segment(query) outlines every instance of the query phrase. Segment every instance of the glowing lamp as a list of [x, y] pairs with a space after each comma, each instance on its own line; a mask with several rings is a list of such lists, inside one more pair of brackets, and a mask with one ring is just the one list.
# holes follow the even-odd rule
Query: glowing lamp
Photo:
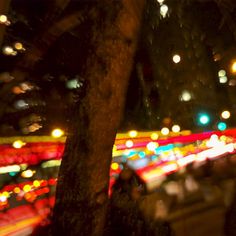
[[114, 170], [118, 170], [119, 166], [119, 164], [115, 162], [111, 164], [111, 169]]
[[190, 92], [186, 90], [184, 90], [181, 95], [180, 98], [181, 101], [187, 102], [191, 100], [192, 98], [192, 96]]
[[160, 14], [161, 14], [163, 18], [165, 18], [168, 11], [168, 6], [164, 4], [162, 6], [161, 4], [160, 10]]
[[217, 126], [217, 127], [220, 131], [224, 131], [227, 127], [227, 124], [224, 122], [219, 122]]
[[4, 46], [2, 50], [5, 55], [13, 55], [14, 53], [14, 51], [12, 47], [10, 46], [5, 46], [5, 48]]
[[24, 178], [31, 178], [33, 175], [34, 173], [35, 172], [29, 169], [24, 171], [21, 173], [21, 176]]
[[202, 125], [208, 125], [210, 121], [210, 118], [208, 114], [204, 113], [200, 114], [199, 115], [198, 120], [201, 126]]
[[38, 180], [34, 180], [33, 184], [35, 188], [38, 188], [40, 186], [40, 182]]
[[228, 79], [227, 76], [221, 76], [223, 77], [219, 77], [219, 81], [222, 85], [223, 84], [227, 83]]
[[159, 136], [157, 133], [152, 133], [151, 136], [152, 141], [153, 140], [157, 140]]
[[230, 118], [230, 114], [231, 115], [229, 111], [226, 110], [221, 113], [221, 117], [224, 119], [226, 119]]
[[178, 133], [180, 130], [180, 126], [178, 125], [173, 125], [172, 128], [172, 130], [174, 133]]
[[28, 192], [31, 191], [31, 186], [27, 184], [27, 186], [26, 184], [23, 188], [24, 192]]
[[158, 143], [154, 142], [149, 142], [147, 145], [147, 149], [150, 151], [156, 151], [154, 150], [158, 147]]
[[13, 147], [18, 149], [25, 145], [25, 143], [24, 142], [20, 140], [15, 140], [17, 141], [14, 141], [12, 145]]
[[6, 21], [8, 20], [6, 15], [0, 15], [0, 23], [4, 24], [4, 23], [8, 22]]
[[181, 61], [181, 57], [177, 54], [175, 55], [174, 55], [172, 59], [173, 59], [173, 62], [177, 64], [178, 63]]
[[0, 202], [5, 202], [7, 199], [5, 196], [1, 195], [0, 196]]
[[131, 148], [133, 145], [133, 141], [131, 140], [127, 140], [125, 144], [127, 148]]
[[19, 187], [15, 187], [13, 190], [13, 192], [17, 194], [21, 192], [21, 189]]
[[236, 73], [236, 61], [234, 62], [233, 63], [231, 67], [231, 71], [234, 73]]
[[15, 49], [20, 50], [24, 49], [23, 48], [23, 47], [22, 43], [18, 42], [17, 41], [14, 45]]
[[131, 138], [137, 137], [138, 133], [136, 130], [130, 130], [132, 131], [128, 131], [130, 132], [128, 133]]
[[64, 131], [58, 128], [56, 129], [55, 129], [51, 132], [51, 136], [55, 138], [58, 138], [64, 135]]
[[169, 129], [165, 127], [161, 129], [161, 133], [164, 135], [168, 135], [169, 133]]
[[218, 72], [218, 76], [221, 77], [226, 76], [226, 71], [225, 70], [221, 70], [219, 71]]

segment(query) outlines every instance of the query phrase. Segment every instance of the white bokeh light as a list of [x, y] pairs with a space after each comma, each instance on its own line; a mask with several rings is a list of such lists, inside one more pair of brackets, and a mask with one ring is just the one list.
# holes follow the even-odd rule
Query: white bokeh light
[[192, 98], [191, 93], [189, 91], [185, 90], [184, 90], [181, 95], [180, 98], [181, 101], [185, 101], [186, 102], [191, 100]]
[[165, 18], [168, 12], [168, 6], [164, 4], [162, 6], [161, 4], [160, 10], [160, 14], [161, 14], [163, 18]]
[[177, 64], [178, 63], [182, 60], [181, 59], [180, 55], [176, 54], [175, 54], [172, 59], [173, 59], [173, 62]]
[[164, 135], [168, 135], [169, 133], [169, 129], [166, 127], [165, 127], [161, 129], [161, 133]]

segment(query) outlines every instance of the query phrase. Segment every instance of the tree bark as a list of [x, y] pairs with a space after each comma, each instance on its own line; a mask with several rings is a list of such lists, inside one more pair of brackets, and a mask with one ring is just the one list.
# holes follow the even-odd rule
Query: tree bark
[[[84, 93], [83, 97], [78, 102], [71, 120], [71, 126], [69, 132], [59, 175], [52, 226], [51, 235], [92, 235], [96, 236], [103, 235], [106, 218], [106, 214], [108, 199], [109, 174], [112, 157], [112, 149], [115, 137], [123, 111], [129, 75], [132, 67], [134, 53], [136, 48], [137, 41], [145, 0], [125, 0], [119, 1], [104, 0], [99, 1], [100, 11], [94, 18], [94, 22], [103, 22], [91, 26], [92, 30], [91, 44], [94, 48], [89, 53], [84, 75], [85, 80]], [[101, 20], [101, 13], [103, 17]]]

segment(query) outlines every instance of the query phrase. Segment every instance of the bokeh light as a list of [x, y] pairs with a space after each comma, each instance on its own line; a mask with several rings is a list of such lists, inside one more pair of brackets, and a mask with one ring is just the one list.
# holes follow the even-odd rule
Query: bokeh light
[[12, 146], [17, 149], [18, 149], [25, 145], [25, 143], [24, 142], [20, 140], [17, 140], [13, 142]]
[[129, 148], [133, 147], [133, 141], [131, 140], [127, 140], [125, 144], [127, 148]]
[[34, 175], [34, 171], [33, 171], [29, 169], [24, 171], [21, 173], [21, 176], [24, 178], [30, 178]]
[[227, 126], [225, 122], [219, 122], [217, 126], [217, 128], [221, 131], [225, 130], [227, 127]]
[[114, 170], [118, 170], [119, 168], [119, 164], [115, 162], [111, 164], [111, 169]]
[[174, 55], [172, 59], [173, 59], [173, 62], [177, 64], [178, 63], [181, 61], [181, 57], [177, 54], [175, 55]]
[[185, 90], [184, 90], [181, 95], [180, 98], [181, 101], [187, 102], [191, 100], [192, 98], [191, 93], [189, 91]]
[[231, 114], [230, 113], [228, 110], [226, 110], [221, 113], [221, 117], [224, 119], [229, 119]]
[[63, 136], [64, 135], [64, 131], [59, 128], [54, 129], [51, 133], [51, 136], [55, 138], [58, 138]]
[[173, 125], [172, 127], [172, 131], [176, 133], [178, 133], [180, 130], [180, 126], [178, 125]]
[[0, 23], [4, 23], [3, 24], [7, 22], [8, 20], [7, 16], [5, 15], [0, 15]]
[[161, 130], [161, 133], [164, 135], [168, 135], [169, 133], [169, 129], [167, 127], [163, 127]]
[[138, 133], [136, 130], [132, 130], [128, 132], [129, 136], [132, 138], [137, 137]]
[[159, 136], [157, 132], [156, 134], [155, 132], [151, 134], [151, 139], [153, 140], [157, 140]]

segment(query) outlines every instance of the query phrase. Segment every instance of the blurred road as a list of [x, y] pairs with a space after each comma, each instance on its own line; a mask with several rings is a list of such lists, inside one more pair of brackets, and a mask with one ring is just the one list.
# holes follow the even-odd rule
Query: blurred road
[[185, 209], [179, 210], [171, 215], [169, 217], [176, 236], [190, 236], [188, 235], [195, 236], [223, 236], [224, 219], [225, 213], [225, 207], [218, 204], [199, 203]]

